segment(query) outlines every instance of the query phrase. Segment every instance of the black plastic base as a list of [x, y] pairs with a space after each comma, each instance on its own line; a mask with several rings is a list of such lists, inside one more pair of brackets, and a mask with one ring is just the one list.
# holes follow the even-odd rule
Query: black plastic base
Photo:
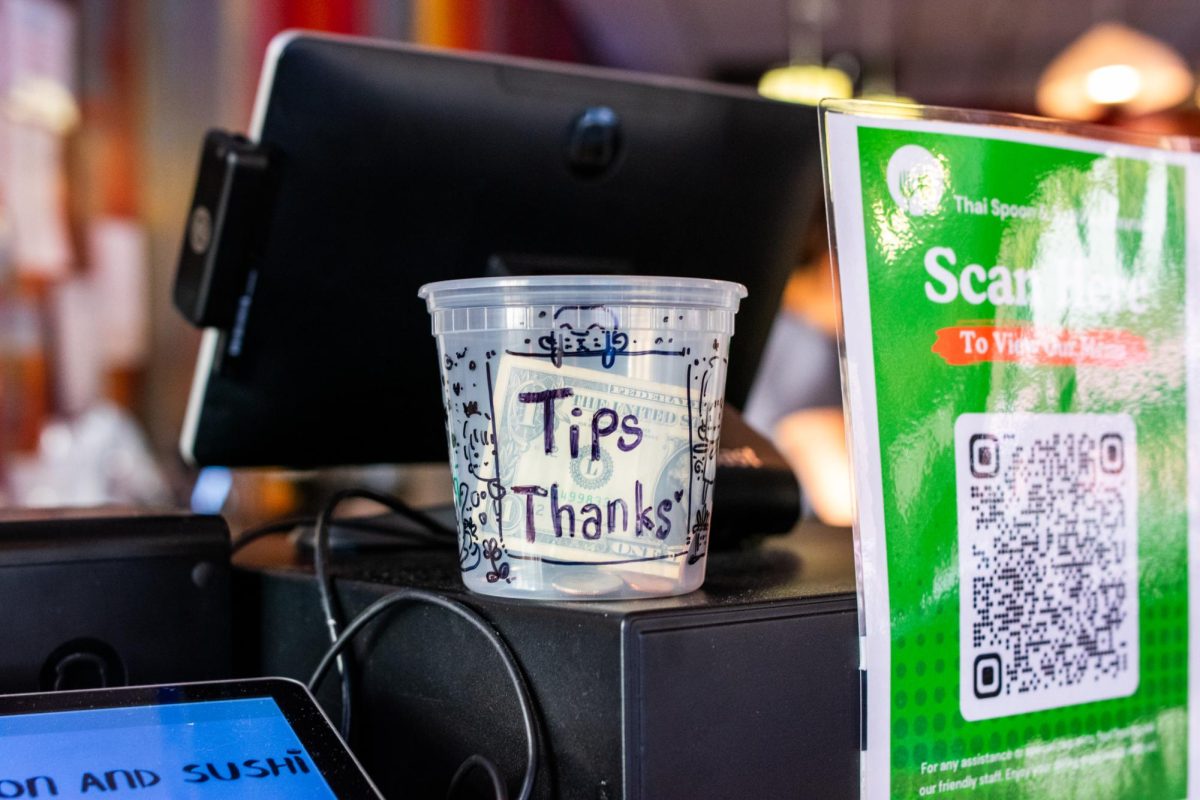
[[[454, 554], [431, 552], [347, 556], [336, 565], [341, 599], [350, 615], [398, 585], [431, 588], [469, 603], [492, 621], [508, 641], [528, 675], [546, 735], [536, 797], [588, 800], [658, 800], [662, 798], [848, 798], [858, 796], [859, 693], [856, 614], [851, 532], [805, 524], [793, 533], [745, 551], [711, 554], [705, 589], [682, 597], [639, 602], [523, 603], [467, 594], [460, 584]], [[386, 797], [442, 797], [453, 772], [467, 756], [479, 752], [495, 760], [515, 790], [523, 768], [524, 741], [515, 696], [489, 646], [463, 622], [436, 608], [401, 607], [365, 634], [357, 649], [358, 703], [353, 746]], [[238, 571], [235, 583], [243, 672], [307, 678], [328, 643], [309, 569], [266, 566]], [[336, 712], [337, 691], [331, 679], [319, 697]]]
[[5, 633], [0, 653], [0, 694], [224, 679], [231, 676], [229, 533], [222, 518], [177, 514], [152, 514], [116, 509], [22, 510], [0, 512], [0, 629]]

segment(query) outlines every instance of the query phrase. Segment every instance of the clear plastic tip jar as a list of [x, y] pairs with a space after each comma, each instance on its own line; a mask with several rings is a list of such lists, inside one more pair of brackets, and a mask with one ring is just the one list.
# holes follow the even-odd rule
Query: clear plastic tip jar
[[536, 277], [455, 280], [428, 284], [418, 294], [427, 301], [437, 342], [459, 531], [460, 563], [465, 586], [478, 593], [536, 599], [612, 599], [675, 595], [698, 589], [704, 578], [728, 352], [736, 311], [747, 290], [737, 283], [698, 279], [610, 276]]

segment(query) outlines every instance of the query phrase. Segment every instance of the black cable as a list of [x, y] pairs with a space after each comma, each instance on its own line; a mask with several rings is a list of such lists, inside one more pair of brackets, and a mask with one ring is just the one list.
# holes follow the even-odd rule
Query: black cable
[[315, 518], [307, 517], [294, 517], [282, 519], [243, 531], [231, 544], [231, 556], [253, 542], [271, 535], [285, 533], [302, 526], [312, 524]]
[[[419, 529], [398, 529], [392, 525], [369, 518], [351, 517], [334, 520], [337, 526], [349, 529], [380, 533], [402, 540], [409, 540], [404, 544], [412, 544], [414, 540], [439, 547], [455, 547], [455, 529], [444, 525], [420, 511], [411, 508], [397, 498], [390, 498], [391, 503], [386, 504], [390, 510], [422, 525]], [[315, 525], [316, 517], [310, 516], [285, 518], [245, 530], [232, 541], [231, 554], [236, 553], [253, 542], [271, 535], [290, 532], [296, 528]]]
[[[333, 589], [332, 579], [327, 572], [330, 557], [329, 528], [335, 509], [346, 499], [363, 498], [381, 504], [397, 515], [417, 524], [417, 529], [398, 530], [394, 527], [356, 518], [338, 520], [337, 525], [353, 529], [370, 530], [392, 536], [407, 544], [422, 543], [454, 548], [456, 532], [425, 513], [414, 509], [398, 498], [368, 489], [342, 490], [331, 497], [317, 517], [290, 517], [244, 531], [231, 545], [231, 556], [252, 543], [268, 536], [287, 532], [304, 525], [315, 525], [314, 540], [314, 564], [322, 607], [332, 643], [336, 639], [343, 622]], [[353, 687], [346, 656], [340, 659], [338, 665], [341, 674], [342, 712], [340, 729], [344, 738], [349, 742], [352, 724]]]
[[[336, 642], [344, 624], [329, 568], [331, 556], [329, 541], [329, 526], [334, 513], [340, 504], [351, 499], [367, 499], [380, 504], [397, 514], [418, 523], [430, 534], [437, 536], [439, 541], [445, 541], [445, 527], [431, 517], [410, 507], [402, 501], [390, 495], [364, 488], [352, 488], [338, 491], [330, 497], [316, 518], [314, 536], [314, 569], [320, 600], [331, 642]], [[338, 670], [341, 677], [341, 696], [342, 702], [340, 730], [344, 739], [349, 743], [351, 739], [354, 692], [352, 675], [349, 662], [351, 657], [348, 653], [338, 657]]]
[[[401, 529], [375, 519], [358, 517], [346, 517], [334, 521], [337, 526], [360, 531], [368, 531], [382, 533], [400, 539], [411, 539], [438, 547], [457, 548], [456, 536], [458, 532], [452, 527], [438, 524], [437, 531], [422, 528], [412, 529]], [[422, 512], [409, 508], [413, 514], [422, 514]]]
[[[381, 614], [402, 602], [419, 602], [438, 606], [450, 611], [466, 621], [483, 634], [501, 658], [518, 697], [527, 743], [526, 769], [517, 800], [528, 800], [532, 795], [539, 761], [539, 723], [523, 673], [509, 647], [492, 626], [477, 612], [461, 602], [424, 590], [413, 588], [401, 588], [375, 601], [357, 616], [337, 638], [319, 662], [308, 683], [310, 691], [315, 693], [321, 681], [342, 652], [369, 623]], [[473, 755], [458, 768], [450, 784], [449, 792], [453, 793], [464, 776], [474, 769], [482, 769], [489, 775], [498, 800], [507, 800], [508, 794], [502, 778], [494, 763], [480, 755]]]
[[446, 533], [454, 534], [454, 531], [427, 514], [410, 506], [395, 496], [367, 489], [351, 489], [343, 493], [349, 496], [372, 500], [386, 507], [398, 515], [406, 518], [416, 523], [439, 540], [444, 540]]
[[[337, 507], [346, 500], [363, 496], [360, 490], [349, 489], [336, 492], [326, 503], [316, 518], [314, 537], [314, 570], [321, 606], [331, 643], [336, 643], [344, 623], [333, 585], [333, 579], [328, 570], [328, 563], [331, 557], [329, 542], [329, 521]], [[350, 668], [350, 654], [338, 654], [337, 665], [340, 677], [341, 709], [339, 729], [343, 739], [350, 745], [351, 739], [354, 691]]]
[[[439, 546], [454, 546], [456, 532], [426, 514], [412, 508], [397, 498], [367, 489], [350, 489], [337, 492], [327, 502], [317, 517], [294, 517], [273, 522], [245, 531], [232, 543], [231, 550], [235, 553], [251, 543], [267, 536], [286, 532], [305, 525], [314, 525], [314, 568], [323, 611], [331, 638], [331, 646], [309, 683], [313, 691], [335, 660], [340, 674], [342, 713], [339, 726], [344, 740], [350, 743], [354, 691], [349, 655], [342, 650], [370, 620], [401, 600], [423, 601], [449, 609], [483, 632], [500, 655], [518, 693], [528, 745], [526, 774], [518, 798], [524, 800], [531, 796], [537, 770], [539, 741], [537, 720], [523, 675], [507, 645], [479, 614], [463, 604], [417, 589], [402, 589], [378, 601], [357, 617], [345, 631], [329, 566], [330, 559], [329, 530], [337, 507], [346, 500], [359, 498], [373, 501], [420, 525], [417, 530], [402, 530], [356, 518], [337, 520], [339, 526], [375, 531]], [[488, 776], [497, 800], [508, 800], [507, 787], [495, 763], [481, 755], [472, 755], [461, 765], [452, 778], [448, 792], [451, 797], [464, 778], [476, 769], [484, 771]]]
[[481, 755], [476, 754], [469, 757], [462, 763], [453, 776], [446, 794], [447, 800], [452, 798], [461, 780], [473, 770], [480, 769], [486, 773], [491, 783], [496, 800], [508, 800], [508, 790], [503, 778], [494, 762]]

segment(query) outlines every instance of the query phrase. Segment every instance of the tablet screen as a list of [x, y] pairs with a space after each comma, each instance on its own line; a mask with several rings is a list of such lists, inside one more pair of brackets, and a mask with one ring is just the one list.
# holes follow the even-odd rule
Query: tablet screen
[[288, 798], [298, 800], [336, 797], [275, 700], [270, 697], [246, 698], [0, 716], [0, 798], [88, 797], [133, 794], [178, 798]]

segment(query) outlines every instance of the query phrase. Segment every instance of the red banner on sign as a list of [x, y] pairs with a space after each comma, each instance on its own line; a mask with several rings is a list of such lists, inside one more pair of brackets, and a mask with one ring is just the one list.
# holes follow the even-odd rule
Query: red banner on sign
[[1121, 366], [1146, 359], [1148, 353], [1145, 341], [1140, 337], [1125, 330], [1098, 330], [1076, 331], [1025, 326], [999, 326], [976, 324], [955, 326], [939, 329], [931, 350], [941, 356], [948, 364], [958, 366], [987, 362], [1008, 362], [1042, 365]]

